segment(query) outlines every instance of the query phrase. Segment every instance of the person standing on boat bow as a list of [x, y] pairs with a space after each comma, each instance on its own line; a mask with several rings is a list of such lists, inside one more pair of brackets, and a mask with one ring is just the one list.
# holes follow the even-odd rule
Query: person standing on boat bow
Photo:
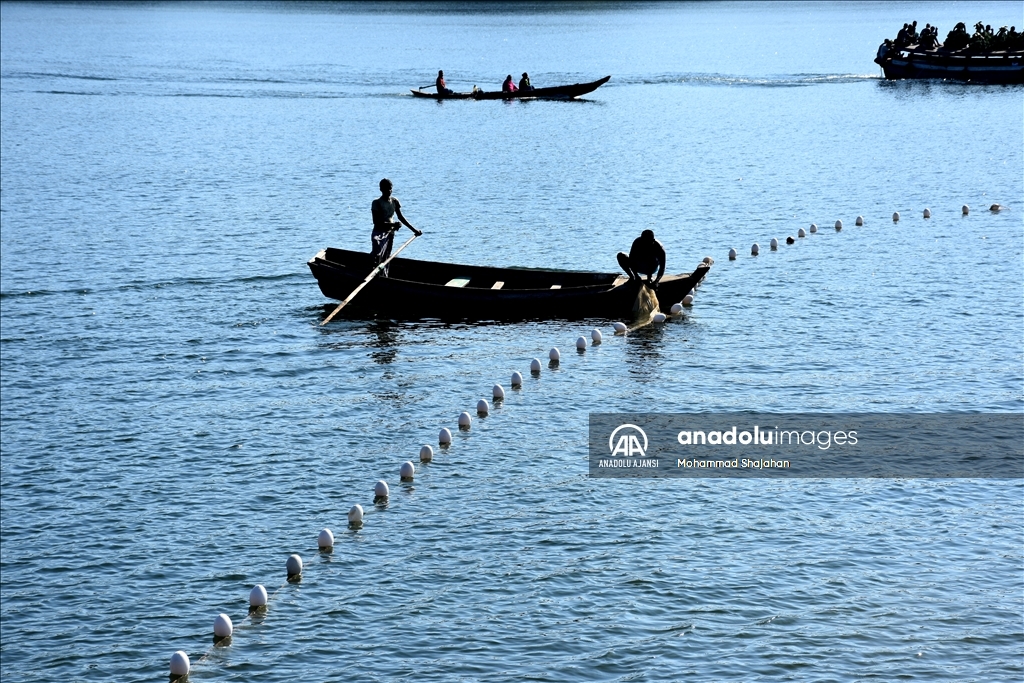
[[[630, 280], [641, 280], [641, 274], [647, 274], [647, 285], [653, 289], [657, 289], [658, 284], [664, 275], [666, 266], [666, 255], [663, 245], [656, 239], [652, 230], [644, 230], [639, 237], [633, 242], [628, 256], [622, 252], [617, 253], [617, 259], [620, 266], [629, 276]], [[655, 271], [657, 271], [657, 277], [651, 280]]]
[[[393, 183], [385, 177], [379, 184], [382, 195], [371, 203], [371, 210], [373, 222], [373, 230], [371, 236], [371, 251], [374, 266], [378, 266], [390, 256], [393, 244], [394, 234], [403, 224], [411, 230], [417, 236], [422, 235], [422, 231], [418, 230], [408, 222], [402, 213], [400, 201], [392, 195]], [[384, 277], [388, 276], [388, 267], [380, 274]], [[399, 221], [392, 220], [397, 215]]]

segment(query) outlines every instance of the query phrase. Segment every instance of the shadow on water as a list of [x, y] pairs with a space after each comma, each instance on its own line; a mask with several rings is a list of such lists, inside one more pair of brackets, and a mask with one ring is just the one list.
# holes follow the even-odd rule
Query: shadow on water
[[387, 365], [393, 363], [397, 355], [398, 346], [400, 342], [400, 325], [388, 320], [374, 321], [367, 325], [366, 331], [377, 338], [369, 343], [375, 350], [371, 352], [371, 358], [376, 364]]
[[665, 324], [650, 324], [630, 332], [625, 338], [626, 342], [625, 349], [630, 374], [646, 377], [655, 376], [656, 371], [662, 366], [663, 356], [661, 348], [665, 341]]
[[[467, 326], [480, 327], [496, 325], [501, 326], [509, 326], [525, 323], [549, 322], [553, 320], [599, 324], [610, 324], [621, 319], [621, 317], [561, 317], [554, 319], [549, 317], [520, 315], [501, 318], [475, 319], [457, 315], [444, 318], [400, 317], [378, 317], [364, 309], [354, 308], [350, 310], [346, 309], [320, 330], [324, 332], [348, 331], [356, 328], [344, 326], [344, 322], [361, 323], [369, 325], [376, 323], [388, 323], [397, 327], [412, 326], [418, 329], [448, 329], [454, 326]], [[316, 314], [316, 320], [312, 323], [318, 326], [337, 306], [336, 301], [303, 309]]]
[[992, 92], [1015, 89], [1019, 91], [1024, 88], [1021, 84], [1006, 84], [984, 83], [954, 79], [907, 79], [889, 80], [881, 79], [876, 86], [883, 92], [891, 93], [897, 100], [954, 96], [960, 98], [972, 97], [976, 95], [987, 96]]

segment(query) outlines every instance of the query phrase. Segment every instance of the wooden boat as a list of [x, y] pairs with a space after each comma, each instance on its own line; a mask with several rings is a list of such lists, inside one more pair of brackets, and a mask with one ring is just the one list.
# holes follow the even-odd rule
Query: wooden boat
[[966, 48], [962, 50], [951, 51], [940, 48], [925, 50], [914, 44], [900, 49], [892, 49], [873, 60], [880, 64], [887, 80], [937, 78], [996, 84], [1024, 84], [1024, 53], [1017, 51], [999, 51], [979, 52]]
[[[390, 264], [388, 278], [376, 277], [343, 311], [353, 317], [376, 315], [398, 318], [427, 318], [489, 320], [592, 317], [629, 319], [640, 285], [620, 274], [578, 271], [483, 267], [396, 258]], [[319, 252], [307, 262], [325, 297], [342, 300], [373, 270], [373, 263], [369, 253], [329, 248]], [[692, 273], [664, 276], [656, 292], [664, 307], [682, 300], [707, 274], [711, 265], [702, 262]]]
[[608, 81], [612, 76], [608, 76], [592, 82], [568, 85], [538, 88], [528, 91], [505, 92], [501, 91], [485, 91], [479, 90], [467, 93], [440, 94], [420, 89], [412, 89], [412, 94], [417, 97], [439, 100], [456, 99], [497, 100], [530, 99], [556, 99], [563, 100], [576, 98], [593, 91]]

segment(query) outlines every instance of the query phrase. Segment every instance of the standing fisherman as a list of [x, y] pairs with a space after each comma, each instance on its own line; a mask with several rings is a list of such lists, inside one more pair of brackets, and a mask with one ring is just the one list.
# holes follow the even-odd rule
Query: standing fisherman
[[[371, 203], [371, 209], [373, 224], [373, 230], [371, 236], [371, 251], [374, 266], [378, 266], [389, 257], [392, 249], [394, 234], [403, 224], [415, 233], [416, 237], [422, 235], [422, 231], [416, 229], [408, 222], [402, 213], [400, 201], [391, 195], [393, 187], [392, 183], [389, 179], [385, 178], [380, 181], [379, 185], [382, 195]], [[386, 268], [380, 275], [387, 277], [388, 273]], [[397, 215], [399, 220], [393, 222], [392, 218]]]

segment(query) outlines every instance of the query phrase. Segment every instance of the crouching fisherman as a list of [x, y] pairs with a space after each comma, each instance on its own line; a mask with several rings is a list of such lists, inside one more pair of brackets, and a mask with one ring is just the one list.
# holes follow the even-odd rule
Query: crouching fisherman
[[[620, 266], [629, 276], [630, 280], [641, 280], [641, 274], [647, 275], [646, 284], [654, 290], [664, 275], [666, 266], [666, 254], [662, 244], [656, 239], [652, 230], [644, 230], [639, 237], [633, 242], [628, 256], [622, 252], [617, 253], [617, 259]], [[653, 275], [657, 270], [657, 277], [652, 280]]]

